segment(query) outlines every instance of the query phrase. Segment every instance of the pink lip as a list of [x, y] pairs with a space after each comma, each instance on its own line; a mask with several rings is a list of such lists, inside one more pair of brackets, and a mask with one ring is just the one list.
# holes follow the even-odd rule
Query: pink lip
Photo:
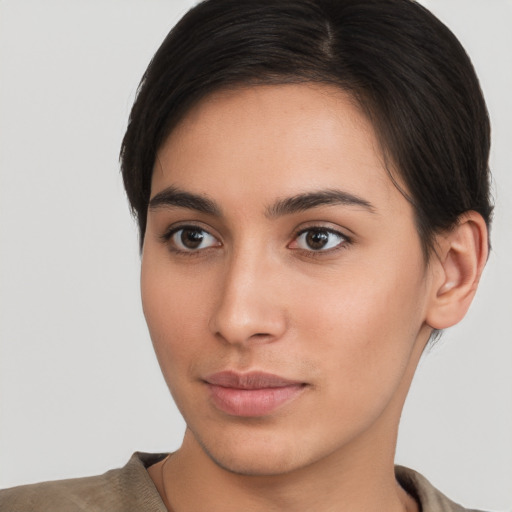
[[286, 403], [292, 400], [302, 392], [306, 385], [302, 382], [289, 380], [275, 375], [261, 372], [239, 373], [231, 371], [223, 371], [209, 376], [204, 379], [210, 391], [210, 397], [215, 407], [230, 415], [245, 417], [259, 417], [269, 414]]

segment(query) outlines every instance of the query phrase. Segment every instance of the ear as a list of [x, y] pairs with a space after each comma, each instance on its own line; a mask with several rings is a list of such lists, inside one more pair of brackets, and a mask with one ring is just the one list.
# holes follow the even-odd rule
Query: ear
[[463, 214], [454, 228], [437, 236], [437, 251], [432, 257], [431, 265], [433, 272], [431, 295], [426, 320], [427, 324], [434, 329], [442, 330], [458, 323], [465, 315], [475, 294], [488, 254], [488, 232], [486, 224], [481, 215], [473, 210]]

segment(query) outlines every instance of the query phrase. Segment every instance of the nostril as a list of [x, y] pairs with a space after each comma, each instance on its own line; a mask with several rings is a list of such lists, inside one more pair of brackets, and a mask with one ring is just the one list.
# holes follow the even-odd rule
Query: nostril
[[[271, 304], [267, 299], [266, 294], [259, 290], [254, 283], [248, 283], [240, 278], [235, 281], [234, 276], [225, 288], [212, 309], [208, 323], [210, 331], [219, 341], [232, 344], [244, 344], [249, 342], [262, 344], [271, 342], [281, 338], [286, 329], [287, 322], [284, 309], [278, 306], [278, 298]], [[245, 283], [242, 287], [240, 282]]]
[[257, 339], [263, 340], [267, 339], [272, 336], [271, 335], [270, 333], [256, 333], [252, 335], [251, 338], [252, 339], [259, 340]]

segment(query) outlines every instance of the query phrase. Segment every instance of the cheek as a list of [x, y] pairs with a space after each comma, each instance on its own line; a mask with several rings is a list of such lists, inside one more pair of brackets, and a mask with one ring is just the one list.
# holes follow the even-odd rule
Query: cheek
[[178, 272], [169, 267], [168, 262], [161, 262], [150, 254], [144, 254], [141, 271], [141, 293], [144, 313], [156, 354], [166, 379], [186, 370], [189, 364], [188, 358], [195, 353], [196, 357], [201, 351], [200, 343], [207, 343], [205, 328], [208, 324], [209, 311], [210, 307], [209, 300], [211, 296], [209, 281], [198, 276], [189, 276], [183, 272]]
[[395, 330], [419, 324], [424, 296], [424, 288], [420, 271], [404, 272], [399, 268], [373, 269], [366, 267], [358, 269], [353, 267], [336, 271], [320, 281], [314, 278], [297, 286], [295, 290], [290, 290], [289, 296], [293, 301], [292, 306], [296, 311], [292, 315], [305, 329], [313, 331], [320, 329], [347, 341], [367, 338], [368, 344], [375, 340], [375, 335], [379, 337], [393, 334]]
[[[293, 302], [295, 326], [302, 344], [301, 350], [308, 351], [318, 365], [323, 367], [328, 378], [324, 384], [338, 400], [345, 400], [363, 405], [368, 400], [380, 401], [391, 394], [398, 384], [406, 369], [423, 323], [422, 306], [424, 299], [423, 273], [420, 267], [408, 269], [401, 265], [386, 269], [375, 267], [365, 267], [364, 273], [353, 268], [347, 272], [339, 272], [321, 287], [308, 287], [308, 293]], [[342, 392], [351, 389], [350, 393]]]

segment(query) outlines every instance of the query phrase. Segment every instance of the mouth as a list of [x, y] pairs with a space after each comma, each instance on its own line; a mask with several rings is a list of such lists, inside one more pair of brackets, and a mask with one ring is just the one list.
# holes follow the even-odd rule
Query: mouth
[[290, 380], [273, 374], [261, 372], [238, 373], [233, 371], [224, 371], [207, 376], [204, 381], [209, 390], [211, 403], [221, 411], [229, 415], [243, 417], [260, 417], [268, 415], [293, 400], [301, 394], [307, 385], [303, 382]]

